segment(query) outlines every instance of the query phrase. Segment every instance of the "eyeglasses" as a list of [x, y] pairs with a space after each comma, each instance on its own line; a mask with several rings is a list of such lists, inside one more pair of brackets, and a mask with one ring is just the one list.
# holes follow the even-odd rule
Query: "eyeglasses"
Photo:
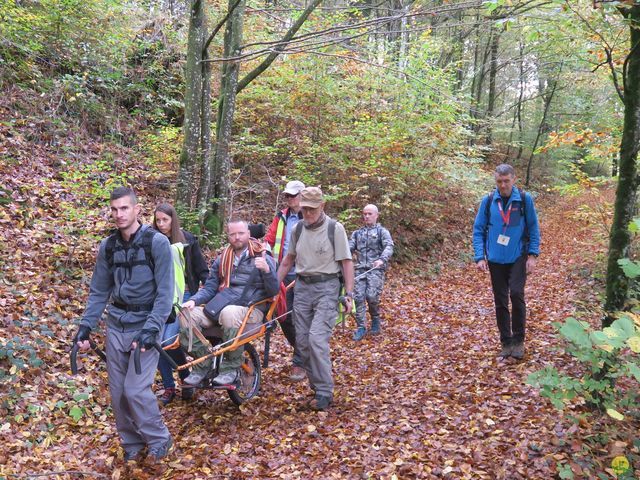
[[284, 198], [294, 198], [300, 195], [299, 193], [294, 195], [290, 195], [292, 194], [285, 193], [284, 196]]

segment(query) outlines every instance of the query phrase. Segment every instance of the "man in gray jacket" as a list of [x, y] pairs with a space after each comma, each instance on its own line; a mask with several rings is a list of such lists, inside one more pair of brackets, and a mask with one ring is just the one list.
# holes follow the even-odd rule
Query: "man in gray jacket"
[[[250, 238], [248, 223], [243, 220], [232, 220], [228, 223], [227, 230], [229, 244], [214, 262], [210, 270], [210, 274], [203, 288], [181, 306], [190, 312], [191, 319], [198, 328], [207, 328], [219, 323], [222, 327], [224, 342], [235, 338], [251, 304], [276, 295], [279, 291], [275, 262], [272, 257], [267, 255], [262, 244]], [[238, 370], [241, 366], [243, 349], [241, 348], [226, 353], [219, 369], [219, 374], [212, 381], [219, 385], [233, 384], [238, 378]], [[198, 386], [207, 376], [211, 368], [211, 358], [193, 366], [190, 374], [184, 381], [187, 385]], [[195, 359], [208, 354], [206, 346], [194, 335], [191, 340], [192, 346], [190, 353]], [[261, 305], [254, 309], [247, 323], [252, 324], [262, 322], [267, 305]], [[189, 344], [188, 329], [181, 328], [181, 344], [186, 350]], [[218, 303], [219, 299], [224, 299], [224, 305], [217, 305], [218, 315], [213, 315], [209, 306]]]
[[[111, 402], [120, 439], [126, 461], [139, 460], [145, 447], [150, 458], [156, 461], [166, 457], [172, 445], [172, 439], [162, 419], [156, 399], [151, 388], [157, 366], [159, 353], [152, 348], [171, 311], [174, 288], [174, 273], [169, 241], [165, 236], [138, 221], [140, 206], [133, 190], [127, 187], [118, 187], [112, 193], [110, 199], [111, 215], [118, 230], [101, 242], [92, 278], [87, 306], [74, 340], [82, 350], [89, 349], [89, 334], [95, 329], [106, 307], [106, 354]], [[135, 374], [133, 350], [141, 344], [141, 375]]]
[[389, 260], [393, 253], [394, 244], [389, 231], [377, 222], [379, 214], [378, 209], [375, 205], [369, 204], [363, 208], [364, 226], [353, 233], [350, 240], [349, 245], [352, 254], [357, 252], [357, 261], [355, 267], [356, 282], [355, 287], [356, 316], [357, 328], [353, 336], [354, 341], [360, 341], [366, 334], [365, 320], [366, 316], [365, 301], [368, 305], [371, 321], [370, 334], [375, 335], [380, 333], [380, 321], [379, 304], [385, 278], [385, 271]]

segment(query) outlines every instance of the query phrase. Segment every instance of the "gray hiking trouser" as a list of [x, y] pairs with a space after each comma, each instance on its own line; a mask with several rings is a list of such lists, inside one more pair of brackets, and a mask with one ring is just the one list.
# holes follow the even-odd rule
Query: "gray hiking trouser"
[[318, 395], [333, 397], [334, 384], [332, 374], [332, 365], [330, 355], [330, 340], [338, 313], [337, 306], [340, 286], [340, 282], [338, 278], [310, 284], [298, 279], [295, 284], [294, 315], [296, 334], [296, 345], [298, 349], [311, 386]]
[[[367, 273], [355, 281], [354, 298], [356, 305], [356, 322], [358, 327], [365, 327], [366, 312], [365, 305], [366, 301], [371, 319], [372, 326], [380, 327], [380, 318], [379, 309], [380, 299], [384, 285], [385, 277], [385, 272], [381, 269], [377, 269]], [[356, 270], [356, 276], [366, 272], [365, 268], [360, 270]]]
[[141, 374], [136, 375], [134, 364], [134, 354], [130, 347], [132, 342], [138, 331], [126, 332], [121, 332], [113, 328], [107, 328], [106, 354], [111, 402], [118, 431], [123, 449], [129, 452], [137, 451], [146, 445], [150, 449], [159, 448], [166, 444], [170, 436], [161, 416], [157, 400], [151, 388], [157, 367], [159, 354], [156, 350], [148, 350], [140, 354]]

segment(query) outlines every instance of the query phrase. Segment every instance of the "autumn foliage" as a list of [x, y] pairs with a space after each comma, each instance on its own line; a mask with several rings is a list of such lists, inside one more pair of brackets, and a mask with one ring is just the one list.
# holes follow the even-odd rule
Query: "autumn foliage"
[[[604, 250], [601, 217], [594, 214], [604, 198], [590, 194], [574, 197], [539, 197], [544, 245], [537, 273], [530, 277], [527, 294], [530, 311], [526, 361], [497, 361], [497, 338], [489, 280], [461, 255], [469, 245], [451, 241], [438, 259], [440, 275], [434, 276], [433, 264], [415, 262], [391, 268], [383, 302], [384, 334], [355, 344], [351, 339], [353, 323], [336, 329], [332, 344], [337, 389], [335, 406], [321, 414], [304, 408], [310, 392], [306, 385], [289, 382], [290, 349], [279, 332], [274, 337], [270, 368], [264, 371], [261, 395], [237, 409], [224, 394], [204, 392], [193, 402], [174, 401], [163, 413], [176, 442], [176, 453], [160, 465], [124, 465], [110, 410], [105, 368], [95, 355], [85, 356], [79, 376], [71, 377], [67, 357], [74, 319], [81, 315], [97, 240], [109, 228], [99, 191], [91, 192], [89, 188], [108, 189], [111, 181], [91, 166], [108, 153], [135, 184], [148, 186], [142, 193], [147, 211], [164, 192], [156, 178], [119, 147], [84, 142], [81, 167], [65, 168], [47, 143], [26, 140], [27, 135], [37, 135], [37, 125], [26, 118], [18, 125], [1, 126], [3, 157], [15, 159], [0, 166], [2, 242], [0, 366], [2, 373], [0, 476], [49, 474], [53, 478], [462, 478], [552, 478], [560, 468], [569, 469], [580, 479], [609, 471], [613, 456], [637, 454], [631, 435], [622, 427], [605, 440], [583, 439], [607, 420], [584, 415], [584, 406], [575, 405], [576, 424], [564, 418], [524, 380], [547, 363], [572, 365], [569, 356], [564, 355], [551, 323], [572, 315], [597, 310], [599, 283], [589, 275]], [[447, 229], [472, 222], [472, 210], [440, 228], [444, 238], [463, 238]], [[82, 133], [70, 132], [69, 147], [76, 145]]]

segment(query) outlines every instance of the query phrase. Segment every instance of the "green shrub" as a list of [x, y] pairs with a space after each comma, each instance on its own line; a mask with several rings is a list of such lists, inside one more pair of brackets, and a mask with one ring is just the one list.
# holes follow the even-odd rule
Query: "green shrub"
[[[581, 373], [577, 375], [561, 373], [556, 367], [549, 366], [528, 376], [527, 383], [540, 389], [542, 396], [549, 398], [556, 408], [563, 409], [570, 403], [584, 403], [607, 411], [612, 417], [621, 419], [621, 415], [617, 410], [626, 410], [637, 407], [636, 382], [640, 381], [640, 333], [638, 329], [640, 322], [640, 316], [630, 313], [624, 313], [611, 326], [600, 330], [593, 329], [586, 323], [570, 317], [563, 323], [556, 323], [560, 334], [567, 342], [567, 351], [581, 364]], [[633, 388], [629, 388], [629, 381], [619, 382], [623, 379], [633, 379]]]
[[[571, 317], [563, 323], [554, 323], [566, 344], [566, 349], [580, 365], [578, 373], [563, 373], [553, 366], [549, 366], [528, 376], [527, 383], [540, 389], [541, 395], [548, 398], [557, 409], [564, 409], [569, 403], [583, 403], [607, 412], [611, 417], [621, 420], [624, 416], [621, 411], [635, 414], [638, 406], [638, 384], [640, 377], [640, 315], [633, 311], [620, 313], [612, 325], [603, 329], [594, 329], [587, 323]], [[640, 275], [640, 264], [628, 258], [618, 261], [626, 275], [632, 280]], [[634, 234], [640, 230], [640, 220], [635, 218], [629, 228]]]

